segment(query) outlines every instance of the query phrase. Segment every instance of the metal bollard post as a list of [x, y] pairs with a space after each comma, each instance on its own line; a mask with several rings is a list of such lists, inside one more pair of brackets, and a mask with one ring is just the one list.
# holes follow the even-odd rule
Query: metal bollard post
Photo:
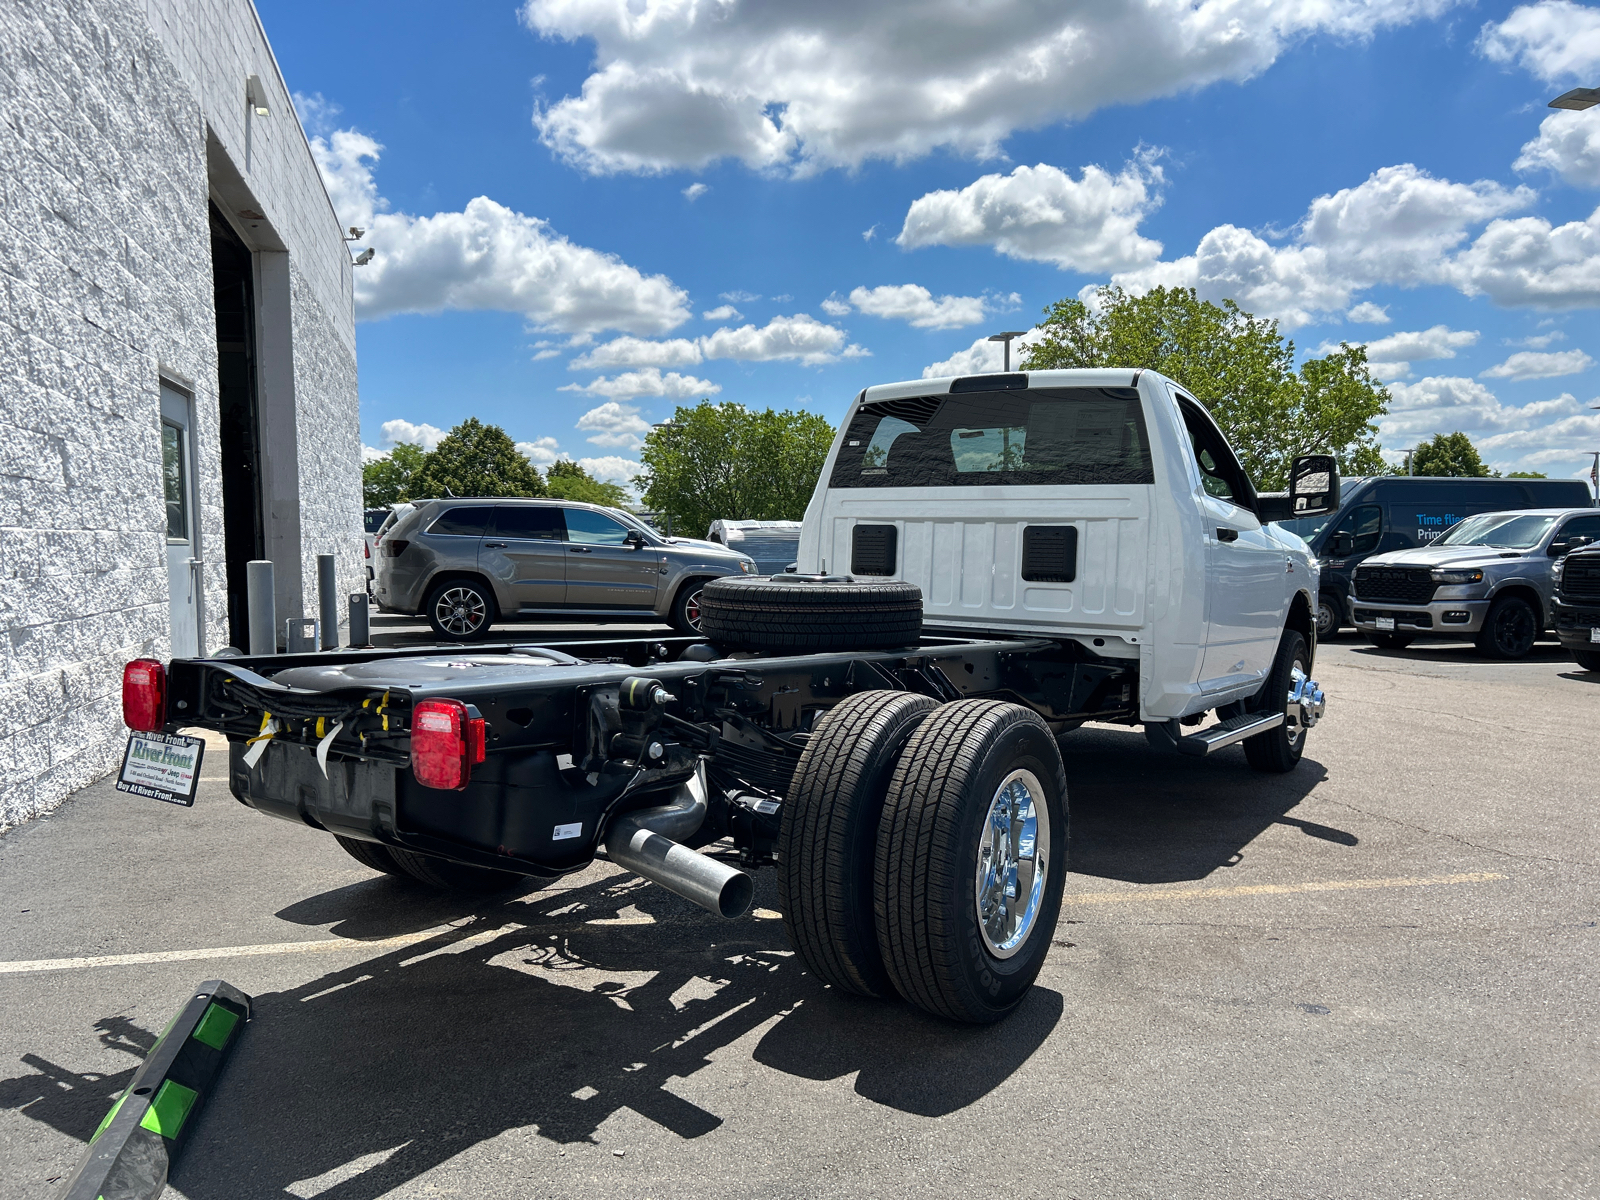
[[321, 649], [338, 649], [338, 616], [335, 556], [331, 554], [318, 554], [317, 559], [318, 593], [321, 628]]
[[369, 597], [364, 593], [351, 593], [348, 598], [349, 616], [349, 648], [371, 648]]
[[318, 634], [319, 620], [315, 618], [288, 618], [285, 622], [285, 640], [286, 652], [290, 654], [314, 653], [318, 647]]
[[276, 653], [277, 642], [276, 631], [274, 565], [271, 560], [253, 560], [247, 563], [247, 597], [249, 636], [248, 652], [252, 655], [271, 655]]

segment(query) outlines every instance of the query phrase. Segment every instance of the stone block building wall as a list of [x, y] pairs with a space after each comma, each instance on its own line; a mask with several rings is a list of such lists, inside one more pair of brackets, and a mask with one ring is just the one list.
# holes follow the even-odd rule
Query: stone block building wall
[[[293, 362], [273, 364], [286, 379], [295, 437], [275, 454], [310, 452], [298, 467], [299, 493], [270, 500], [307, 513], [277, 574], [315, 611], [315, 553], [336, 553], [344, 590], [365, 586], [360, 537], [359, 442], [349, 257], [254, 10], [248, 0], [161, 4], [139, 0], [32, 0], [0, 9], [0, 829], [51, 809], [74, 790], [114, 769], [121, 754], [120, 676], [129, 658], [169, 655], [171, 631], [161, 475], [160, 394], [163, 379], [193, 396], [194, 507], [203, 557], [205, 650], [227, 642], [215, 315], [208, 202], [237, 207], [242, 187], [257, 207], [262, 254], [286, 257], [292, 333], [282, 338]], [[251, 129], [248, 156], [240, 145], [247, 73], [273, 88], [271, 130]], [[179, 25], [188, 31], [192, 51], [176, 56], [170, 36]]]

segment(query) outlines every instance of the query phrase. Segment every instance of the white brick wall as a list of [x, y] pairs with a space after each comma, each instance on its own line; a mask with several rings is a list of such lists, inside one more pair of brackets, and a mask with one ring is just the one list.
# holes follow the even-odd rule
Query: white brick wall
[[[0, 631], [0, 829], [44, 811], [115, 766], [121, 752], [120, 671], [128, 658], [169, 653], [170, 630], [159, 446], [159, 386], [163, 373], [194, 392], [197, 516], [204, 550], [208, 650], [227, 638], [209, 220], [208, 124], [289, 254], [301, 529], [298, 563], [279, 562], [279, 572], [299, 570], [301, 592], [314, 605], [316, 552], [337, 552], [344, 590], [361, 588], [358, 412], [349, 258], [252, 5], [239, 0], [31, 0], [0, 6]], [[252, 126], [246, 165], [244, 79], [260, 75], [274, 113]]]

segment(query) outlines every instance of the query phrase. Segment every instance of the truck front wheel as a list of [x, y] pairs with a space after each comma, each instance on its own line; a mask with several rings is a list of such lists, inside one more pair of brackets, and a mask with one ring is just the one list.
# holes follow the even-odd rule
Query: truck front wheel
[[822, 982], [859, 995], [882, 998], [894, 994], [879, 951], [875, 926], [874, 877], [875, 848], [885, 793], [900, 753], [914, 730], [939, 703], [916, 693], [872, 691], [853, 695], [829, 711], [817, 725], [796, 770], [783, 807], [779, 847], [779, 904], [789, 939], [806, 968]]
[[1254, 770], [1270, 773], [1286, 773], [1297, 766], [1303, 753], [1306, 734], [1297, 695], [1297, 685], [1306, 680], [1309, 662], [1306, 640], [1298, 631], [1285, 629], [1273, 667], [1263, 688], [1250, 710], [1265, 713], [1280, 711], [1285, 714], [1284, 724], [1245, 740], [1243, 745], [1248, 763]]
[[1060, 909], [1067, 857], [1068, 818], [1065, 772], [1054, 737], [1040, 716], [1016, 704], [968, 699], [934, 709], [910, 737], [893, 774], [879, 824], [876, 859], [877, 932], [887, 974], [902, 997], [930, 1013], [958, 1021], [986, 1024], [1001, 1019], [1021, 1002], [1045, 962]]

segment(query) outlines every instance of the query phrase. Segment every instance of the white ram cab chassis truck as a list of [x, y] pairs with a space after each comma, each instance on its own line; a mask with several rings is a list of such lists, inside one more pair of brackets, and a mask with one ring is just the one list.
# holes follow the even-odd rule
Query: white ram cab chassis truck
[[[796, 572], [902, 580], [921, 588], [925, 626], [971, 634], [1018, 634], [1070, 640], [1097, 658], [1137, 666], [1137, 717], [1157, 744], [1202, 753], [1258, 733], [1235, 710], [1257, 698], [1296, 635], [1304, 657], [1289, 666], [1295, 692], [1280, 739], [1291, 755], [1252, 755], [1253, 760], [1298, 758], [1302, 733], [1320, 717], [1325, 701], [1307, 677], [1314, 653], [1319, 564], [1300, 537], [1270, 522], [1335, 509], [1340, 491], [1335, 463], [1326, 455], [1297, 458], [1292, 495], [1259, 495], [1211, 414], [1176, 382], [1148, 369], [1083, 369], [918, 380], [867, 387], [855, 400], [832, 447], [804, 519]], [[1177, 730], [1215, 709], [1234, 717], [1229, 727], [1183, 741]]]
[[1340, 483], [1332, 457], [1297, 457], [1286, 496], [1259, 496], [1209, 414], [1175, 383], [1147, 370], [1021, 372], [870, 387], [851, 406], [805, 516], [796, 573], [714, 579], [703, 588], [698, 635], [246, 656], [131, 661], [124, 672], [124, 720], [133, 731], [117, 787], [146, 798], [193, 804], [204, 743], [183, 731], [196, 726], [227, 735], [229, 789], [242, 805], [328, 834], [364, 866], [429, 886], [481, 892], [534, 887], [585, 868], [600, 855], [727, 919], [744, 917], [755, 895], [749, 869], [774, 867], [785, 932], [808, 973], [842, 992], [905, 1000], [954, 1021], [997, 1021], [1020, 1003], [1046, 959], [1066, 876], [1068, 776], [1057, 737], [1089, 720], [1142, 726], [1156, 750], [1202, 755], [1239, 741], [1255, 769], [1291, 771], [1324, 704], [1312, 670], [1317, 566], [1300, 540], [1269, 523], [1336, 509]]

